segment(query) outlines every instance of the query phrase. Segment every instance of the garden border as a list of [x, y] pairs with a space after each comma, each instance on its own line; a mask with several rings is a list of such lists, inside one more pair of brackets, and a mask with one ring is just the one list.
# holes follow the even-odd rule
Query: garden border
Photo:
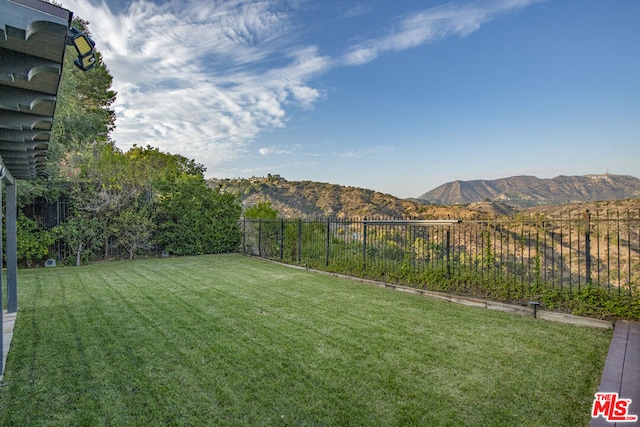
[[243, 255], [291, 268], [298, 269], [345, 279], [392, 289], [403, 292], [421, 295], [426, 297], [469, 306], [519, 314], [534, 317], [534, 311], [536, 318], [543, 320], [558, 322], [580, 326], [601, 328], [608, 329], [614, 328], [616, 322], [612, 321], [597, 319], [556, 312], [547, 311], [525, 306], [503, 303], [476, 298], [454, 295], [383, 282], [319, 270], [313, 269], [307, 267], [282, 263], [277, 261], [248, 254]]

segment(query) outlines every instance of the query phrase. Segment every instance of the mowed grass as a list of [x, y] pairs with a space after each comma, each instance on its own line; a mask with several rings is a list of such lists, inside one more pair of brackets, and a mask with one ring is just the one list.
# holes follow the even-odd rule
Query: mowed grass
[[90, 266], [21, 271], [19, 277], [20, 308], [0, 396], [0, 425], [83, 425], [142, 426], [165, 425], [376, 425], [517, 425], [572, 426], [589, 424], [590, 409], [607, 353], [612, 331], [572, 326], [448, 303], [231, 254], [96, 264]]

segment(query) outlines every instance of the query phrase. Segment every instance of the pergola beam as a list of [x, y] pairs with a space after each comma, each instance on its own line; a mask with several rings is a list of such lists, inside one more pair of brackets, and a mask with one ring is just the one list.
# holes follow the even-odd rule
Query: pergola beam
[[[45, 176], [46, 155], [62, 70], [69, 29], [73, 15], [69, 10], [38, 0], [0, 0], [0, 207], [4, 191], [5, 201], [6, 237], [0, 228], [0, 261], [6, 253], [7, 313], [14, 313], [18, 311], [17, 274], [17, 208], [16, 179], [34, 179], [41, 175]], [[4, 338], [0, 332], [0, 379], [4, 371]], [[4, 277], [0, 273], [0, 308], [3, 302]], [[3, 316], [0, 314], [0, 330], [3, 329]]]

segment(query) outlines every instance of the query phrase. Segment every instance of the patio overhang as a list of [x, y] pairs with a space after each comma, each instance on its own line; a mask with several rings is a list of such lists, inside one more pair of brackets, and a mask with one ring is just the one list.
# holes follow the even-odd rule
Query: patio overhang
[[37, 0], [0, 0], [0, 156], [5, 168], [15, 179], [32, 179], [44, 175], [53, 118], [55, 110], [69, 28], [73, 16], [72, 12], [57, 6]]
[[[4, 217], [6, 221], [6, 246], [0, 229], [0, 260], [6, 253], [7, 315], [18, 311], [17, 291], [17, 210], [16, 179], [34, 179], [40, 176], [46, 176], [46, 165], [52, 126], [70, 26], [73, 14], [66, 9], [38, 0], [0, 0], [0, 206], [2, 206], [2, 196], [6, 197]], [[3, 374], [6, 354], [3, 333], [0, 337], [0, 380]], [[87, 70], [96, 59], [88, 50], [81, 59]], [[3, 301], [3, 275], [0, 274], [0, 308]], [[3, 330], [3, 316], [0, 316], [0, 330]]]

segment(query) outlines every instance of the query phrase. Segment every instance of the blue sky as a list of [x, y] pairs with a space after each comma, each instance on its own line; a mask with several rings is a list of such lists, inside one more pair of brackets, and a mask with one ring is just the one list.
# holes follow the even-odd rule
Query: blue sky
[[310, 180], [367, 188], [403, 197], [416, 197], [444, 183], [455, 180], [492, 179], [516, 175], [553, 176], [610, 173], [640, 176], [640, 8], [638, 0], [489, 0], [483, 1], [383, 0], [167, 0], [62, 0], [62, 5], [89, 22], [92, 35], [114, 79], [114, 89], [118, 91], [116, 132], [111, 136], [124, 151], [134, 144], [150, 145], [194, 159], [207, 167], [207, 177], [232, 178], [278, 174], [289, 180]]

